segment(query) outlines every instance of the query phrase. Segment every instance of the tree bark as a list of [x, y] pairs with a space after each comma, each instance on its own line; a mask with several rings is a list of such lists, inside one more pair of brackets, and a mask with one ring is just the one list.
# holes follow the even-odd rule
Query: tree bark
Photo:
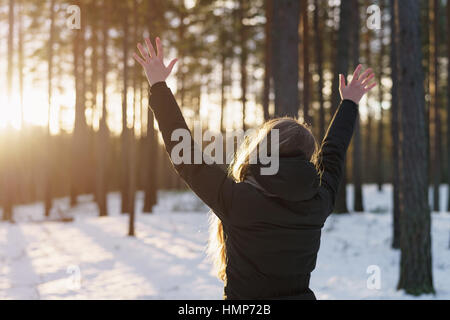
[[395, 20], [395, 0], [390, 0], [390, 11], [391, 17], [390, 24], [391, 28], [390, 32], [391, 42], [390, 63], [392, 84], [391, 91], [391, 131], [393, 147], [392, 148], [393, 173], [392, 177], [393, 185], [393, 228], [392, 247], [396, 249], [400, 249], [400, 209], [399, 202], [400, 204], [399, 177], [400, 172], [399, 159], [400, 155], [399, 134], [400, 127], [399, 120], [399, 110], [398, 87], [398, 77], [397, 54], [397, 44], [395, 40], [396, 34], [397, 32]]
[[306, 123], [311, 125], [312, 119], [310, 113], [310, 71], [309, 66], [310, 62], [309, 51], [309, 29], [308, 6], [308, 0], [303, 0], [301, 3], [301, 11], [302, 17], [301, 21], [302, 25], [302, 33], [303, 37], [302, 41], [303, 61], [303, 118]]
[[269, 109], [270, 101], [270, 95], [272, 75], [272, 46], [271, 48], [272, 40], [272, 27], [273, 5], [273, 0], [265, 0], [265, 13], [266, 17], [265, 32], [264, 55], [264, 68], [265, 66], [264, 75], [263, 98], [263, 112], [265, 121], [270, 119]]
[[322, 43], [323, 39], [322, 32], [322, 27], [320, 13], [320, 5], [322, 5], [322, 1], [318, 0], [314, 0], [314, 5], [315, 7], [313, 20], [315, 37], [315, 49], [317, 69], [318, 79], [317, 88], [319, 104], [319, 137], [321, 142], [324, 138], [325, 134], [325, 113], [323, 89], [324, 88], [323, 63], [323, 47]]
[[441, 174], [441, 128], [440, 109], [438, 93], [439, 84], [438, 83], [439, 78], [438, 73], [438, 47], [439, 43], [438, 38], [439, 27], [438, 23], [439, 15], [439, 0], [431, 0], [429, 3], [429, 25], [430, 23], [429, 34], [429, 87], [430, 105], [429, 103], [430, 117], [430, 139], [431, 159], [432, 163], [431, 170], [433, 185], [433, 211], [439, 211], [440, 196], [439, 189]]
[[[447, 155], [448, 155], [447, 160], [447, 176], [449, 187], [450, 185], [450, 130], [447, 128]], [[447, 81], [447, 127], [450, 128], [450, 76], [448, 76]], [[447, 0], [447, 34], [450, 34], [450, 2]], [[450, 38], [447, 36], [447, 61], [450, 62]], [[448, 189], [448, 195], [447, 200], [448, 198], [447, 210], [450, 211], [450, 186]], [[448, 70], [446, 75], [450, 75], [450, 63], [447, 63]]]
[[248, 50], [247, 46], [248, 36], [248, 27], [246, 26], [244, 21], [246, 16], [247, 7], [248, 5], [247, 0], [239, 0], [239, 5], [238, 12], [240, 28], [239, 31], [240, 35], [239, 36], [240, 46], [241, 50], [240, 55], [240, 72], [241, 76], [240, 80], [241, 92], [242, 116], [242, 127], [245, 132], [246, 130], [246, 114], [247, 92], [247, 79], [248, 77], [247, 72]]
[[121, 207], [122, 214], [130, 212], [129, 175], [129, 160], [130, 154], [129, 137], [130, 133], [127, 125], [128, 93], [128, 75], [129, 71], [128, 60], [128, 43], [129, 31], [128, 12], [129, 12], [127, 3], [123, 3], [122, 11], [123, 45], [123, 72], [122, 76], [123, 78], [122, 107], [122, 127], [121, 140], [122, 144], [121, 153], [122, 166], [121, 175], [121, 194], [122, 198]]
[[[380, 118], [378, 121], [377, 141], [376, 164], [376, 170], [378, 190], [382, 191], [384, 179], [384, 151], [383, 144], [384, 122], [384, 111], [382, 105], [384, 98], [384, 87], [382, 83], [382, 79], [384, 75], [384, 57], [385, 53], [384, 38], [384, 30], [383, 28], [379, 30], [379, 40], [380, 50], [378, 63], [379, 65], [379, 79], [380, 79], [378, 87], [379, 96], [378, 98], [380, 106]], [[384, 12], [384, 2], [381, 0], [380, 5], [381, 12]]]
[[50, 35], [48, 45], [48, 72], [47, 76], [48, 86], [48, 119], [47, 130], [46, 145], [47, 149], [46, 160], [46, 167], [45, 174], [46, 172], [45, 189], [45, 216], [49, 217], [52, 206], [52, 152], [51, 139], [50, 124], [52, 105], [52, 98], [53, 88], [52, 84], [53, 76], [53, 50], [55, 35], [55, 0], [51, 0], [50, 5]]
[[[77, 196], [83, 191], [83, 187], [85, 174], [84, 168], [85, 160], [85, 155], [84, 155], [87, 126], [86, 127], [85, 108], [85, 68], [84, 64], [85, 46], [85, 22], [83, 17], [81, 20], [81, 30], [74, 30], [75, 33], [73, 46], [74, 64], [75, 92], [75, 119], [74, 130], [72, 138], [71, 173], [70, 202], [71, 206], [75, 206], [77, 202]], [[81, 7], [84, 13], [84, 3], [79, 0], [74, 3]]]
[[401, 5], [399, 0], [395, 0], [395, 16], [397, 27], [397, 33], [399, 80], [401, 131], [400, 139], [401, 151], [400, 161], [401, 201], [401, 225], [400, 244], [401, 250], [400, 277], [397, 289], [404, 289], [406, 293], [416, 295], [434, 293], [432, 275], [431, 238], [430, 234], [431, 224], [430, 209], [428, 203], [427, 143], [424, 94], [421, 45], [419, 28], [420, 22], [420, 11], [419, 0], [410, 0], [407, 6]]
[[[2, 221], [13, 221], [13, 199], [14, 191], [12, 187], [14, 176], [13, 178], [14, 167], [13, 154], [11, 151], [10, 153], [3, 155], [4, 161], [4, 165], [2, 177], [2, 182], [3, 214]], [[8, 21], [9, 25], [8, 36], [7, 61], [7, 101], [10, 103], [12, 99], [13, 71], [14, 67], [13, 57], [14, 49], [14, 24], [15, 4], [15, 0], [9, 0], [8, 15]], [[13, 150], [14, 146], [10, 146], [10, 142], [6, 141], [4, 146], [5, 150]]]
[[[340, 101], [339, 84], [339, 74], [347, 75], [349, 67], [349, 63], [352, 34], [350, 28], [352, 12], [352, 1], [341, 1], [340, 8], [340, 20], [337, 45], [336, 65], [337, 71], [334, 75], [332, 87], [332, 106], [333, 112], [335, 112]], [[346, 160], [343, 167], [342, 181], [338, 190], [335, 207], [335, 213], [348, 213], [348, 209], [346, 201], [347, 196], [346, 187], [347, 182], [346, 173]]]
[[[361, 123], [359, 115], [356, 123], [353, 141], [353, 174], [354, 196], [354, 212], [364, 212], [363, 202], [362, 179], [362, 158], [361, 127]], [[352, 45], [353, 49], [352, 56], [353, 61], [353, 65], [356, 66], [359, 64], [360, 54], [360, 18], [359, 5], [358, 0], [352, 0], [354, 9], [353, 14], [353, 41]]]
[[[157, 202], [157, 192], [158, 186], [157, 184], [158, 180], [157, 173], [160, 169], [158, 158], [158, 137], [154, 125], [154, 116], [152, 111], [147, 108], [147, 128], [146, 136], [144, 141], [145, 145], [145, 157], [146, 161], [145, 166], [146, 170], [144, 171], [146, 175], [145, 186], [144, 204], [143, 211], [145, 213], [152, 213], [153, 207]], [[147, 14], [147, 18], [149, 22], [148, 29], [148, 33], [156, 32], [156, 27], [155, 20], [158, 15], [156, 11], [149, 10]], [[148, 6], [151, 8], [161, 8], [161, 4], [156, 5], [153, 0], [148, 0]], [[148, 96], [148, 104], [149, 106], [150, 93]]]
[[[135, 236], [135, 216], [136, 210], [135, 206], [136, 192], [136, 143], [135, 128], [136, 118], [137, 98], [136, 100], [137, 92], [137, 81], [138, 73], [137, 64], [134, 65], [133, 72], [133, 100], [132, 107], [133, 111], [132, 124], [129, 135], [129, 145], [130, 151], [128, 163], [129, 186], [129, 225], [128, 236]], [[133, 31], [133, 43], [137, 43], [139, 21], [138, 10], [138, 4], [137, 0], [133, 0], [133, 18], [134, 22]]]
[[272, 59], [275, 101], [275, 117], [286, 116], [297, 117], [299, 109], [298, 86], [299, 75], [298, 74], [298, 46], [299, 36], [298, 32], [300, 12], [300, 4], [298, 0], [286, 0], [282, 1], [273, 1], [272, 47]]

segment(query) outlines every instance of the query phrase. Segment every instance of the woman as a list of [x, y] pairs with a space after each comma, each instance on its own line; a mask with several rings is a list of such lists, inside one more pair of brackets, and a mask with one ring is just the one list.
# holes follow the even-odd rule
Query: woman
[[[185, 164], [173, 165], [180, 175], [197, 195], [210, 207], [217, 217], [213, 222], [209, 250], [214, 257], [219, 276], [225, 282], [224, 299], [316, 299], [309, 287], [310, 274], [314, 270], [320, 243], [321, 230], [327, 217], [332, 212], [338, 187], [341, 180], [345, 155], [352, 136], [358, 112], [358, 104], [362, 97], [377, 84], [368, 82], [375, 76], [370, 68], [360, 75], [362, 68], [360, 64], [355, 70], [352, 81], [347, 85], [344, 76], [340, 74], [340, 91], [342, 100], [319, 151], [316, 140], [308, 128], [296, 120], [288, 118], [274, 119], [263, 125], [256, 141], [247, 142], [236, 154], [228, 175], [218, 165], [196, 164]], [[157, 53], [149, 39], [145, 38], [146, 48], [141, 44], [137, 44], [142, 57], [135, 53], [134, 57], [143, 67], [151, 87], [150, 105], [158, 122], [169, 156], [175, 144], [171, 139], [172, 132], [177, 129], [188, 129], [179, 107], [165, 81], [178, 60], [174, 59], [166, 68], [161, 40], [156, 38]], [[270, 134], [272, 129], [279, 129], [279, 171], [274, 175], [261, 175], [260, 164], [250, 164], [249, 157], [263, 139]]]

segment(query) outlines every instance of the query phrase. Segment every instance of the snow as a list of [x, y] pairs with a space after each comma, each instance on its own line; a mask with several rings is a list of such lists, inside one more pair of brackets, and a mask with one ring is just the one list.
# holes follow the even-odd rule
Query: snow
[[[136, 213], [136, 238], [126, 236], [128, 228], [128, 216], [119, 213], [120, 203], [120, 194], [113, 193], [108, 196], [109, 217], [97, 218], [97, 209], [90, 196], [80, 197], [80, 205], [70, 210], [68, 199], [57, 199], [50, 223], [44, 220], [42, 204], [25, 205], [15, 208], [16, 224], [0, 223], [0, 299], [222, 299], [223, 284], [213, 275], [211, 264], [206, 257], [205, 250], [208, 234], [208, 208], [190, 192], [160, 192], [154, 215]], [[331, 216], [324, 227], [316, 270], [312, 273], [311, 288], [319, 299], [450, 299], [450, 252], [449, 248], [450, 214], [443, 212], [432, 214], [432, 239], [434, 283], [437, 293], [416, 298], [396, 290], [399, 272], [400, 252], [390, 248], [392, 228], [391, 205], [391, 186], [387, 185], [379, 193], [375, 185], [368, 185], [364, 187], [365, 212]], [[380, 272], [380, 289], [368, 289], [367, 281], [372, 274], [366, 273], [369, 266], [376, 266]], [[74, 217], [74, 221], [66, 223], [55, 221], [61, 215]], [[143, 195], [139, 193], [136, 201], [138, 212], [142, 207]], [[442, 185], [441, 192], [443, 197], [447, 196], [447, 187]], [[348, 186], [349, 203], [352, 198], [352, 186]], [[440, 208], [446, 207], [444, 198]]]

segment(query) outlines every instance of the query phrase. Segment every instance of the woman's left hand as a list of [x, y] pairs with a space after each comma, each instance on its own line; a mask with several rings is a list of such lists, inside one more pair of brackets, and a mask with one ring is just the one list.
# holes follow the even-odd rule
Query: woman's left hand
[[135, 53], [134, 54], [134, 59], [141, 64], [145, 71], [148, 80], [151, 86], [156, 83], [165, 81], [171, 73], [178, 59], [173, 59], [166, 68], [164, 62], [164, 54], [160, 39], [158, 36], [156, 39], [157, 53], [154, 49], [149, 38], [145, 38], [146, 48], [140, 43], [137, 46], [141, 56]]

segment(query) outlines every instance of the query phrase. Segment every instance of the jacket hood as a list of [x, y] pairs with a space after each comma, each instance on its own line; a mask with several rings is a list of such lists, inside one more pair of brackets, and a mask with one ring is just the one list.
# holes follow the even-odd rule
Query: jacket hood
[[279, 157], [279, 171], [274, 175], [261, 175], [261, 164], [251, 164], [249, 167], [250, 173], [256, 181], [269, 195], [277, 197], [284, 200], [295, 202], [308, 200], [314, 197], [318, 191], [320, 183], [320, 177], [314, 165], [303, 157]]

